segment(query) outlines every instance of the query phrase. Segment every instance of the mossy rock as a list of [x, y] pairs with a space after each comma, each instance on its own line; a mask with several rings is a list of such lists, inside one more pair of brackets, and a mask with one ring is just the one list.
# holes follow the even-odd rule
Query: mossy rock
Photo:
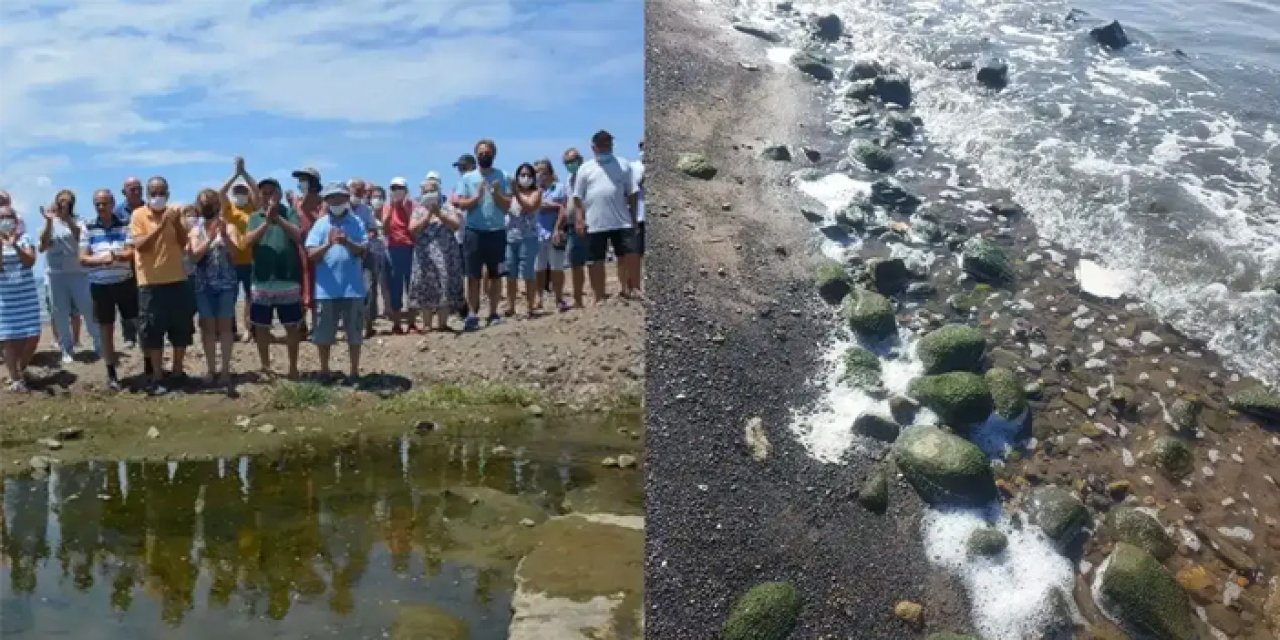
[[895, 103], [905, 108], [910, 107], [912, 100], [912, 92], [909, 81], [906, 77], [891, 74], [876, 77], [873, 82], [878, 96], [883, 103]]
[[1024, 387], [1016, 373], [1008, 369], [996, 367], [988, 370], [984, 375], [992, 396], [994, 406], [996, 413], [1006, 420], [1014, 420], [1023, 415], [1028, 406], [1025, 396]]
[[998, 284], [1012, 282], [1014, 273], [1012, 265], [1005, 251], [993, 243], [981, 237], [974, 237], [965, 242], [962, 248], [962, 264], [965, 271], [980, 281]]
[[858, 494], [858, 501], [862, 506], [873, 513], [882, 514], [887, 510], [889, 497], [888, 473], [882, 468], [874, 471], [863, 484]]
[[1261, 385], [1257, 385], [1232, 395], [1229, 399], [1230, 407], [1242, 413], [1273, 423], [1280, 423], [1280, 393], [1271, 391]]
[[977, 283], [972, 290], [962, 293], [954, 294], [948, 298], [948, 303], [952, 309], [959, 313], [968, 313], [972, 310], [981, 307], [991, 297], [993, 290], [989, 284], [983, 283]]
[[864, 142], [857, 146], [854, 152], [854, 156], [865, 166], [870, 170], [878, 172], [887, 172], [892, 171], [895, 165], [895, 161], [890, 153], [884, 149], [874, 144]]
[[910, 396], [935, 413], [948, 425], [958, 429], [963, 429], [972, 424], [984, 421], [989, 417], [994, 407], [990, 391], [983, 377], [969, 372], [952, 372], [943, 374], [922, 376], [911, 381], [908, 391]]
[[717, 174], [718, 170], [704, 154], [698, 153], [684, 153], [679, 156], [677, 164], [677, 169], [681, 172], [692, 177], [705, 180], [709, 180]]
[[1006, 550], [1008, 544], [1007, 535], [992, 527], [983, 527], [974, 531], [966, 542], [967, 553], [971, 556], [991, 557], [999, 555]]
[[1194, 624], [1187, 596], [1173, 577], [1152, 554], [1132, 544], [1120, 542], [1099, 568], [1094, 585], [1094, 591], [1103, 610], [1133, 632], [1165, 640], [1193, 640], [1198, 637]]
[[925, 334], [917, 343], [916, 353], [924, 366], [924, 372], [930, 375], [960, 371], [979, 371], [986, 346], [986, 339], [982, 332], [966, 325], [950, 324]]
[[966, 440], [934, 426], [918, 425], [905, 430], [894, 445], [893, 454], [896, 465], [923, 500], [931, 504], [984, 505], [995, 499], [996, 493], [992, 472], [987, 458], [977, 446]]
[[829, 304], [838, 304], [848, 296], [853, 286], [852, 279], [844, 265], [834, 260], [822, 260], [815, 270], [815, 281], [820, 297]]
[[783, 582], [771, 582], [756, 585], [739, 598], [724, 625], [721, 636], [721, 640], [785, 640], [790, 634], [798, 618], [802, 604], [799, 593], [793, 585]]
[[888, 443], [896, 441], [900, 434], [901, 428], [893, 419], [873, 411], [861, 414], [853, 423], [853, 431], [857, 434], [875, 440]]
[[1048, 537], [1061, 547], [1069, 544], [1079, 535], [1090, 520], [1089, 512], [1081, 501], [1068, 490], [1055, 486], [1043, 486], [1035, 489], [1028, 495], [1027, 514], [1031, 521], [1042, 529]]
[[1143, 549], [1162, 562], [1170, 557], [1177, 548], [1165, 530], [1155, 518], [1140, 510], [1129, 507], [1116, 507], [1109, 512], [1104, 521], [1104, 527], [1109, 538], [1114, 541], [1132, 544]]
[[1158, 468], [1168, 477], [1175, 480], [1180, 480], [1191, 474], [1194, 469], [1194, 456], [1189, 446], [1181, 439], [1171, 436], [1162, 436], [1156, 440], [1145, 454], [1145, 459]]
[[870, 392], [883, 390], [881, 375], [882, 371], [881, 362], [875, 354], [860, 346], [852, 346], [845, 353], [842, 359], [843, 370], [840, 375], [840, 380], [847, 385]]
[[902, 291], [911, 277], [904, 261], [900, 258], [872, 258], [867, 261], [867, 272], [877, 291], [886, 295], [896, 294]]
[[895, 115], [888, 118], [885, 122], [891, 131], [897, 136], [904, 139], [910, 139], [915, 133], [915, 125], [910, 119]]
[[1175, 432], [1185, 436], [1191, 436], [1195, 434], [1200, 424], [1200, 417], [1203, 411], [1203, 405], [1197, 396], [1181, 396], [1174, 400], [1169, 407], [1170, 424]]
[[808, 51], [798, 51], [791, 57], [791, 63], [802, 72], [822, 82], [832, 81], [835, 77], [835, 73], [831, 66], [830, 60], [818, 54]]
[[889, 299], [877, 293], [862, 289], [856, 289], [845, 297], [842, 308], [842, 315], [850, 328], [859, 335], [867, 338], [880, 339], [893, 335], [897, 330], [894, 305]]

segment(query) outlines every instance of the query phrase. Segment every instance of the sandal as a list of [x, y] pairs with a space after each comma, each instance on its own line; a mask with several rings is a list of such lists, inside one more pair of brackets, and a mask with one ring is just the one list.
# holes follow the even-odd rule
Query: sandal
[[20, 380], [16, 380], [9, 383], [6, 390], [12, 393], [28, 393], [30, 390], [25, 381]]

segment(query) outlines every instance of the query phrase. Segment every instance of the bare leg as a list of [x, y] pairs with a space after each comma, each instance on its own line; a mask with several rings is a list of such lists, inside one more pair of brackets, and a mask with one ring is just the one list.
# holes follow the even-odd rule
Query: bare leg
[[518, 293], [518, 281], [516, 277], [509, 275], [506, 279], [507, 298], [506, 299], [506, 315], [513, 316], [516, 312], [516, 300]]
[[[255, 335], [260, 362], [260, 367], [262, 372], [269, 375], [272, 371], [270, 361], [270, 351], [271, 333], [269, 327], [261, 326], [257, 326], [252, 329]], [[295, 337], [298, 333], [298, 329], [292, 326], [291, 331]], [[296, 343], [294, 347], [296, 350]]]
[[524, 281], [526, 287], [525, 296], [528, 316], [533, 316], [536, 308], [537, 308], [536, 299], [539, 290], [536, 286], [536, 279], [529, 279]]
[[544, 269], [536, 273], [535, 280], [535, 288], [536, 290], [535, 303], [538, 308], [542, 308], [544, 303], [543, 300], [543, 291], [545, 290], [548, 278], [548, 271]]
[[550, 271], [550, 277], [554, 298], [557, 305], [559, 305], [563, 300], [565, 279], [565, 275], [563, 271]]
[[231, 382], [231, 361], [234, 344], [233, 318], [222, 318], [215, 321], [219, 344], [221, 349], [220, 360], [221, 365], [219, 378], [221, 383], [229, 386]]
[[607, 297], [605, 292], [606, 284], [606, 272], [604, 262], [597, 262], [588, 265], [588, 273], [593, 294], [594, 299], [597, 304], [604, 301]]
[[4, 360], [10, 382], [16, 382], [21, 381], [24, 369], [23, 352], [25, 350], [26, 340], [8, 340], [3, 342]]
[[469, 309], [472, 315], [478, 315], [480, 308], [480, 286], [481, 280], [477, 278], [472, 278], [468, 277], [466, 280], [466, 301]]
[[173, 373], [176, 375], [180, 375], [184, 374], [185, 370], [184, 362], [185, 358], [186, 348], [184, 347], [179, 348], [175, 347], [173, 351]]
[[330, 359], [331, 345], [317, 345], [318, 354], [320, 363], [320, 374], [326, 376], [331, 373], [329, 366]]
[[298, 366], [299, 347], [301, 340], [301, 328], [296, 325], [286, 327], [286, 342], [288, 358], [288, 378], [293, 379], [298, 377]]
[[217, 326], [217, 320], [210, 318], [202, 318], [199, 320], [202, 344], [204, 351], [207, 367], [208, 377], [210, 381], [214, 380], [217, 376], [217, 371], [216, 362], [217, 354], [216, 350], [218, 341]]
[[573, 266], [571, 271], [574, 305], [575, 308], [583, 308], [584, 304], [585, 282], [585, 276], [584, 267], [578, 266]]

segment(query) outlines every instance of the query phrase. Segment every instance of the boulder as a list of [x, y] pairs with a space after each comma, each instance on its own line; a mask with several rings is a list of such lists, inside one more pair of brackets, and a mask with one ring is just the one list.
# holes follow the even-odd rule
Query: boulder
[[983, 527], [974, 531], [966, 542], [968, 555], [973, 556], [992, 557], [1004, 552], [1008, 543], [1006, 535], [993, 527]]
[[835, 78], [835, 74], [828, 59], [812, 52], [806, 51], [799, 51], [792, 55], [791, 61], [794, 66], [804, 73], [822, 82], [830, 81]]
[[905, 396], [899, 395], [894, 395], [889, 398], [888, 403], [891, 414], [897, 423], [904, 426], [912, 424], [919, 409], [919, 404], [913, 400]]
[[1144, 458], [1171, 479], [1180, 480], [1194, 471], [1194, 456], [1189, 446], [1179, 438], [1171, 436], [1162, 436], [1156, 440], [1148, 451], [1144, 454]]
[[980, 281], [999, 284], [1013, 280], [1013, 271], [1011, 263], [1005, 251], [993, 243], [981, 237], [974, 237], [965, 242], [962, 246], [962, 264], [965, 271]]
[[772, 43], [777, 43], [782, 42], [783, 38], [777, 33], [759, 25], [748, 23], [733, 23], [733, 28], [742, 33], [753, 36]]
[[814, 24], [814, 35], [817, 39], [828, 42], [834, 42], [840, 39], [843, 32], [843, 25], [841, 19], [837, 16], [833, 14], [818, 17]]
[[793, 159], [790, 151], [786, 145], [777, 144], [765, 147], [762, 152], [763, 157], [770, 160], [784, 162], [789, 162]]
[[815, 283], [823, 300], [830, 304], [838, 304], [847, 297], [852, 290], [852, 280], [844, 266], [835, 260], [825, 260], [815, 269]]
[[867, 261], [867, 271], [876, 290], [882, 294], [891, 295], [902, 291], [911, 276], [902, 258], [872, 258]]
[[1280, 394], [1269, 390], [1261, 385], [1257, 385], [1234, 394], [1229, 397], [1229, 404], [1232, 409], [1265, 421], [1276, 423], [1280, 423]]
[[772, 582], [756, 585], [739, 598], [722, 628], [721, 640], [784, 640], [789, 637], [799, 615], [802, 605], [799, 593], [792, 584], [781, 582]]
[[987, 88], [995, 90], [1002, 90], [1008, 85], [1008, 64], [1000, 60], [989, 60], [982, 63], [978, 68], [976, 75], [977, 82]]
[[895, 165], [894, 159], [889, 152], [877, 145], [865, 142], [858, 145], [854, 151], [854, 157], [870, 170], [878, 172], [887, 172], [892, 171]]
[[882, 390], [881, 369], [881, 364], [879, 359], [875, 354], [860, 346], [852, 346], [845, 352], [842, 363], [843, 369], [840, 375], [840, 380], [849, 386], [871, 392]]
[[1068, 545], [1079, 535], [1090, 520], [1089, 512], [1082, 502], [1068, 490], [1055, 486], [1043, 486], [1032, 490], [1028, 497], [1027, 513], [1032, 523], [1040, 527], [1051, 540], [1060, 547]]
[[1155, 518], [1140, 510], [1130, 507], [1116, 507], [1108, 512], [1104, 521], [1104, 527], [1107, 535], [1112, 541], [1128, 543], [1140, 547], [1162, 562], [1171, 556], [1177, 548], [1165, 530]]
[[882, 178], [872, 183], [870, 189], [869, 204], [882, 206], [892, 211], [909, 214], [915, 210], [920, 204], [920, 199], [909, 193], [902, 187], [890, 178]]
[[1132, 544], [1120, 542], [1097, 570], [1093, 591], [1099, 605], [1108, 616], [1131, 631], [1167, 640], [1194, 640], [1197, 636], [1187, 597], [1171, 574], [1148, 552]]
[[861, 415], [854, 420], [852, 429], [855, 433], [868, 438], [888, 443], [896, 441], [900, 433], [900, 427], [893, 419], [873, 412], [869, 412]]
[[856, 197], [849, 204], [837, 211], [834, 216], [837, 223], [860, 231], [865, 229], [869, 221], [873, 220], [874, 212], [874, 207], [866, 198]]
[[874, 80], [858, 80], [853, 82], [845, 91], [846, 98], [863, 102], [867, 102], [879, 95]]
[[933, 284], [926, 282], [915, 282], [908, 285], [905, 292], [906, 296], [913, 299], [926, 299], [931, 298], [937, 293], [937, 289]]
[[706, 156], [700, 153], [684, 153], [679, 156], [677, 167], [679, 171], [689, 176], [705, 180], [709, 180], [715, 176], [717, 172], [716, 168]]
[[985, 505], [996, 498], [996, 489], [988, 460], [977, 446], [966, 440], [934, 426], [918, 425], [905, 430], [894, 445], [893, 456], [897, 467], [921, 497], [930, 504], [954, 504], [974, 506]]
[[912, 100], [912, 93], [909, 81], [904, 77], [897, 75], [880, 75], [873, 80], [877, 95], [882, 102], [897, 104], [904, 108], [910, 107]]
[[1014, 420], [1023, 415], [1027, 408], [1023, 384], [1015, 373], [1009, 369], [997, 367], [988, 370], [984, 375], [992, 396], [994, 406], [996, 413], [1006, 420]]
[[968, 326], [959, 324], [949, 324], [926, 334], [917, 342], [916, 353], [924, 366], [924, 372], [931, 375], [956, 371], [979, 371], [987, 340], [981, 331]]
[[877, 293], [863, 289], [859, 289], [851, 292], [844, 300], [842, 307], [842, 314], [849, 327], [857, 334], [866, 338], [879, 339], [889, 337], [896, 332], [896, 321], [893, 303], [887, 298]]
[[916, 125], [910, 119], [899, 116], [891, 116], [885, 121], [888, 127], [898, 138], [909, 139], [914, 135]]
[[983, 377], [972, 373], [964, 372], [952, 372], [943, 374], [922, 376], [912, 380], [909, 386], [909, 395], [938, 415], [947, 424], [958, 429], [964, 429], [973, 424], [986, 420], [994, 409], [993, 401], [988, 387]]
[[882, 468], [873, 471], [864, 483], [858, 493], [858, 502], [865, 508], [874, 513], [883, 513], [887, 510], [889, 497], [888, 476], [887, 472]]
[[[872, 61], [857, 61], [846, 71], [845, 78], [849, 81], [868, 80], [872, 80], [884, 73], [884, 69], [878, 62]], [[872, 95], [875, 95], [873, 91]]]
[[1130, 44], [1128, 37], [1120, 23], [1116, 20], [1107, 25], [1091, 29], [1089, 33], [1094, 40], [1105, 47], [1112, 50], [1118, 50], [1123, 48]]

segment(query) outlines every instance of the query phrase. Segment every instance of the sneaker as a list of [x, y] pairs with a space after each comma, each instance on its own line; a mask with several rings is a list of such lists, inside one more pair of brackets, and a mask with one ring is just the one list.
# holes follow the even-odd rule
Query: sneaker
[[464, 321], [464, 331], [468, 332], [472, 332], [478, 330], [479, 326], [479, 321], [476, 316], [468, 315]]
[[158, 383], [153, 382], [147, 387], [146, 391], [149, 396], [156, 397], [163, 396], [168, 393], [168, 389]]
[[497, 325], [502, 323], [502, 317], [497, 314], [491, 314], [488, 318], [486, 322], [486, 326], [490, 326]]
[[130, 351], [136, 349], [136, 342], [130, 341], [125, 341], [122, 345], [122, 349], [126, 351]]
[[122, 386], [119, 380], [114, 378], [108, 380], [107, 385], [108, 389], [113, 392], [118, 392], [122, 390]]
[[572, 307], [567, 301], [561, 300], [557, 304], [558, 311], [562, 313], [569, 311]]
[[61, 364], [65, 366], [75, 363], [73, 355], [67, 353], [63, 353], [61, 360]]
[[7, 390], [12, 393], [28, 393], [30, 390], [25, 381], [17, 380], [12, 382], [7, 386]]

